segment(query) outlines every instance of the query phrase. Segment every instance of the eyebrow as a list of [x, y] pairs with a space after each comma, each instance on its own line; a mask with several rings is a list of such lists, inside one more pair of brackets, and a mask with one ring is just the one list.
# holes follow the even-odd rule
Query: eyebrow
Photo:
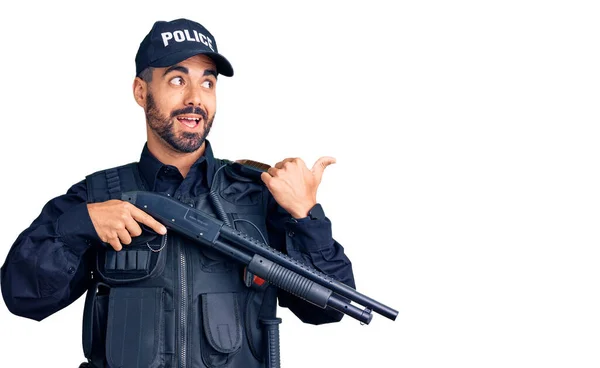
[[203, 74], [204, 76], [213, 75], [216, 79], [218, 76], [218, 74], [216, 70], [210, 69], [206, 69]]
[[178, 65], [174, 65], [168, 68], [167, 68], [163, 74], [163, 76], [164, 76], [171, 72], [175, 71], [179, 71], [185, 74], [189, 74], [189, 72], [188, 68]]
[[[175, 71], [179, 71], [185, 74], [189, 74], [189, 69], [183, 66], [179, 65], [174, 65], [168, 68], [167, 68], [163, 74], [163, 76], [164, 76], [171, 72]], [[213, 75], [216, 79], [218, 74], [216, 70], [212, 69], [208, 69], [204, 70], [203, 76], [212, 75]]]

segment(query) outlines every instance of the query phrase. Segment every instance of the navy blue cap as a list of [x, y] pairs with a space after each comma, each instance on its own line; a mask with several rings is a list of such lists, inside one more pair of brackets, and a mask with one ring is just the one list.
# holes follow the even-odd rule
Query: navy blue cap
[[218, 73], [229, 77], [233, 76], [233, 70], [231, 65], [227, 59], [218, 53], [216, 41], [210, 32], [199, 23], [189, 20], [181, 18], [169, 22], [163, 21], [159, 21], [155, 22], [151, 30], [141, 43], [135, 58], [136, 66], [136, 77], [147, 67], [166, 67], [174, 65], [194, 55], [203, 54], [211, 58], [214, 62], [217, 68]]

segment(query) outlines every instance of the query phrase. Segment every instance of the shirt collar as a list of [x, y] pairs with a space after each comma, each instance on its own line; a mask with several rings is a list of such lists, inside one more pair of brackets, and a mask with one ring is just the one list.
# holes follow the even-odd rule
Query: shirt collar
[[[149, 150], [146, 142], [143, 148], [138, 165], [141, 175], [151, 190], [154, 190], [156, 178], [162, 168], [166, 165], [159, 161]], [[207, 182], [209, 187], [211, 186], [215, 168], [215, 160], [209, 140], [205, 140], [205, 149], [204, 154], [191, 166], [189, 174], [202, 175], [206, 175]], [[205, 166], [207, 172], [201, 173], [195, 173], [196, 170], [202, 170]], [[206, 161], [206, 165], [200, 165], [205, 159]]]

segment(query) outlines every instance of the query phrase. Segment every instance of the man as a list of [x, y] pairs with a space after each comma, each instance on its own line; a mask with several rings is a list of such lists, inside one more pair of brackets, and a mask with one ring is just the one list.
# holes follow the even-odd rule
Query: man
[[218, 53], [215, 38], [201, 25], [184, 18], [168, 22], [156, 22], [140, 45], [136, 58], [136, 77], [133, 84], [134, 99], [146, 112], [147, 140], [138, 162], [94, 173], [72, 187], [64, 194], [48, 202], [37, 219], [15, 241], [2, 268], [2, 293], [8, 309], [15, 314], [39, 321], [68, 305], [87, 291], [83, 322], [83, 348], [90, 367], [267, 367], [273, 365], [267, 341], [273, 338], [271, 327], [279, 322], [275, 314], [277, 300], [306, 323], [319, 324], [339, 321], [343, 314], [327, 309], [321, 309], [261, 282], [229, 260], [170, 231], [148, 214], [120, 199], [122, 193], [133, 189], [157, 192], [217, 217], [226, 223], [308, 264], [342, 282], [354, 287], [351, 264], [340, 245], [331, 237], [331, 225], [315, 198], [324, 169], [335, 161], [331, 157], [321, 157], [310, 170], [299, 158], [284, 159], [256, 178], [244, 174], [228, 162], [214, 157], [207, 137], [216, 113], [216, 87], [218, 75], [233, 76], [233, 70], [228, 60]]

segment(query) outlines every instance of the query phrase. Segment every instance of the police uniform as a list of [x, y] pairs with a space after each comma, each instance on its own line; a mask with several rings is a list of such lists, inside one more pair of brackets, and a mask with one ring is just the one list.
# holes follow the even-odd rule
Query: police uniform
[[265, 367], [265, 338], [260, 320], [275, 318], [275, 293], [281, 306], [287, 307], [305, 323], [318, 324], [339, 321], [343, 314], [330, 310], [323, 310], [273, 287], [261, 289], [245, 286], [243, 269], [200, 245], [187, 242], [171, 231], [162, 237], [148, 229], [118, 253], [100, 241], [90, 220], [86, 203], [106, 200], [120, 192], [110, 188], [117, 182], [121, 192], [132, 188], [132, 184], [147, 190], [164, 194], [215, 216], [215, 206], [210, 199], [211, 188], [215, 189], [231, 223], [238, 229], [258, 239], [264, 238], [270, 245], [350, 286], [355, 287], [350, 260], [344, 254], [342, 246], [332, 238], [330, 219], [294, 219], [277, 204], [264, 185], [222, 169], [222, 161], [214, 159], [210, 143], [206, 141], [205, 153], [191, 168], [184, 179], [176, 168], [159, 162], [145, 146], [138, 163], [95, 173], [70, 188], [67, 193], [48, 202], [37, 219], [16, 240], [2, 268], [2, 291], [7, 307], [12, 313], [38, 321], [67, 306], [88, 290], [84, 313], [84, 351], [86, 356], [99, 367]]
[[[120, 198], [121, 193], [132, 190], [142, 190], [160, 193], [219, 218], [231, 226], [305, 263], [343, 283], [355, 288], [351, 264], [341, 245], [332, 238], [330, 221], [327, 217], [295, 219], [279, 206], [262, 182], [231, 169], [230, 162], [214, 158], [210, 142], [206, 140], [204, 155], [193, 164], [185, 179], [176, 167], [163, 164], [144, 146], [139, 162], [93, 173], [69, 189], [67, 193], [48, 202], [37, 219], [15, 241], [1, 270], [2, 295], [9, 310], [14, 314], [39, 321], [69, 305], [87, 291], [83, 320], [83, 352], [91, 366], [129, 368], [152, 367], [233, 367], [256, 368], [269, 366], [267, 329], [278, 322], [276, 315], [277, 300], [305, 323], [320, 324], [339, 321], [343, 315], [333, 310], [319, 308], [274, 287], [249, 281], [240, 265], [171, 231], [162, 236], [143, 226], [143, 233], [118, 252], [100, 241], [89, 216], [86, 204]], [[137, 75], [148, 66], [158, 67], [172, 65], [193, 55], [203, 53], [213, 58], [220, 74], [230, 76], [234, 73], [228, 61], [219, 54], [213, 36], [198, 23], [181, 19], [171, 22], [157, 22], [141, 44], [136, 57]]]

